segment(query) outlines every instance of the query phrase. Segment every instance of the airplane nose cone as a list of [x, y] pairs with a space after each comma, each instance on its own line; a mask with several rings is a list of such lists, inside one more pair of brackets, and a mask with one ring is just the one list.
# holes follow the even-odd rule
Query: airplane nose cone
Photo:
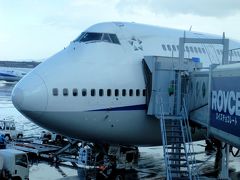
[[24, 115], [31, 119], [37, 118], [42, 115], [43, 111], [47, 110], [46, 109], [47, 103], [47, 90], [46, 86], [44, 82], [40, 76], [32, 72], [19, 81], [14, 88], [12, 94], [12, 100], [13, 104], [17, 110], [21, 112]]

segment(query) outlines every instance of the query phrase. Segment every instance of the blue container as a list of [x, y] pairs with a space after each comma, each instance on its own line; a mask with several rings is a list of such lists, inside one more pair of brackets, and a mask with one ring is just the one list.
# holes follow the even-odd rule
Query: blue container
[[200, 62], [200, 58], [196, 57], [192, 57], [192, 61], [196, 63], [199, 63]]

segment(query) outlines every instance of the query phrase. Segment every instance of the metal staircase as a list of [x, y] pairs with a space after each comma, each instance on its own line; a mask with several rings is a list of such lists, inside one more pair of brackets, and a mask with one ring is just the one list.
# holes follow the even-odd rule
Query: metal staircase
[[167, 179], [169, 180], [176, 179], [199, 179], [196, 173], [195, 163], [196, 163], [193, 147], [193, 144], [191, 140], [191, 135], [187, 118], [184, 117], [184, 115], [174, 116], [164, 116], [163, 104], [160, 107], [160, 115], [159, 117], [162, 136], [163, 148]]
[[164, 106], [164, 102], [160, 92], [157, 96], [160, 103], [160, 110], [157, 117], [160, 121], [161, 132], [162, 138], [164, 157], [166, 169], [167, 180], [178, 179], [199, 179], [196, 173], [195, 165], [196, 163], [193, 146], [192, 140], [191, 133], [188, 120], [188, 113], [185, 100], [182, 96], [178, 81], [180, 76], [179, 72], [176, 72], [175, 81], [175, 86], [174, 105], [173, 115], [165, 115]]

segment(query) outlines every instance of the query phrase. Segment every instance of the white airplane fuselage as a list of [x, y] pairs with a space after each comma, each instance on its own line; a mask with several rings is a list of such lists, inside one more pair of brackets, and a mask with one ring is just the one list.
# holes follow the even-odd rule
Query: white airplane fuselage
[[[118, 144], [141, 145], [157, 145], [161, 144], [161, 138], [160, 125], [158, 120], [146, 115], [147, 109], [145, 91], [146, 88], [142, 63], [143, 56], [161, 56], [178, 57], [178, 51], [177, 46], [179, 42], [179, 38], [183, 37], [184, 31], [170, 29], [132, 23], [112, 23], [105, 23], [97, 24], [87, 29], [84, 33], [95, 33], [93, 39], [87, 39], [87, 35], [81, 40], [82, 36], [71, 42], [68, 47], [43, 62], [21, 80], [18, 83], [13, 90], [12, 97], [13, 103], [20, 112], [32, 121], [42, 127], [55, 132], [74, 138], [92, 142], [104, 142]], [[212, 61], [221, 61], [220, 45], [189, 44], [189, 51], [186, 50], [185, 57], [198, 57], [206, 67]], [[202, 34], [191, 32], [186, 32], [186, 37], [211, 38], [216, 38], [216, 36]], [[229, 49], [239, 47], [239, 43], [231, 41]], [[115, 34], [119, 41], [115, 41], [110, 36], [110, 34]], [[240, 55], [236, 53], [232, 60], [239, 59]], [[104, 40], [105, 34], [109, 40]], [[101, 36], [100, 40], [97, 36]]]

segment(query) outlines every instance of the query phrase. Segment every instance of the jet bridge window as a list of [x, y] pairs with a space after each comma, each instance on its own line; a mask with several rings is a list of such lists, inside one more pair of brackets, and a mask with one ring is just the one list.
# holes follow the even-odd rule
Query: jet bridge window
[[186, 46], [186, 51], [189, 52], [190, 52], [189, 48], [190, 47]]

